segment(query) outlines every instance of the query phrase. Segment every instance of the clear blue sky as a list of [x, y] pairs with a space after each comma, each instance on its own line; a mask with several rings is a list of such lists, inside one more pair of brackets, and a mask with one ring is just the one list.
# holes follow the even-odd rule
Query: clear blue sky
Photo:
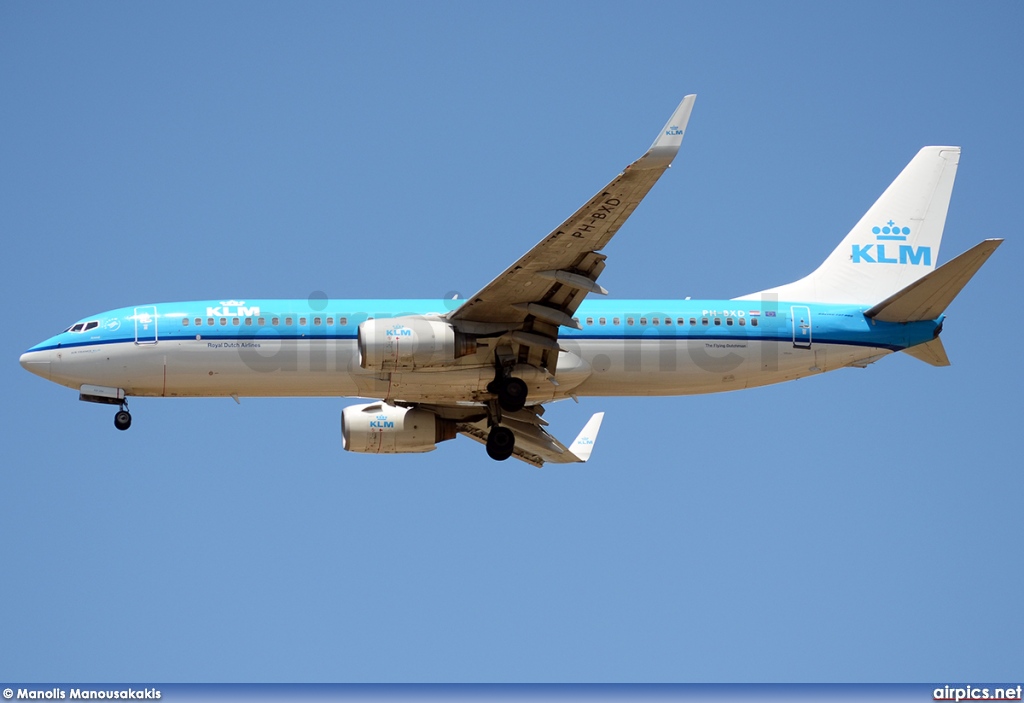
[[[1024, 675], [1024, 493], [1020, 300], [1024, 93], [1024, 6], [1020, 3], [50, 3], [0, 3], [0, 282], [7, 313], [0, 368], [5, 397], [0, 474], [0, 679], [30, 681], [1017, 681]], [[594, 457], [586, 466], [535, 468], [490, 462], [478, 444], [460, 438], [425, 456], [371, 457], [342, 452], [338, 428], [345, 399], [135, 400], [131, 432], [116, 432], [110, 412], [21, 370], [17, 355], [81, 317], [116, 307], [172, 300], [268, 297], [439, 297], [452, 289], [470, 295], [541, 238], [647, 147], [683, 94], [699, 95], [679, 158], [609, 247], [603, 283], [616, 298], [732, 297], [799, 278], [820, 262], [923, 144], [963, 146], [940, 261], [994, 235], [1008, 240], [950, 308], [943, 338], [954, 366], [938, 370], [901, 354], [874, 365], [739, 394], [659, 399], [591, 399], [551, 407], [552, 429], [568, 440], [596, 410], [608, 412]]]

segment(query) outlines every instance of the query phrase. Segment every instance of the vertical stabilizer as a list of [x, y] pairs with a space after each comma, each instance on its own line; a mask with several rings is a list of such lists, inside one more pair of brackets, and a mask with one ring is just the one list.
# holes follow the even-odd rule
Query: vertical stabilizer
[[935, 269], [948, 207], [960, 154], [960, 148], [951, 146], [930, 146], [921, 149], [918, 153], [817, 270], [796, 282], [744, 296], [738, 299], [774, 298], [778, 300], [875, 305]]

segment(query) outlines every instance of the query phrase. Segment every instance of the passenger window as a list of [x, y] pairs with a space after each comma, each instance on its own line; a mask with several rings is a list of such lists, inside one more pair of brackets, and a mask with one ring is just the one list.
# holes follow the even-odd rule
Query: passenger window
[[630, 317], [628, 317], [627, 319], [626, 317], [627, 326], [633, 326], [634, 324], [634, 318]]
[[728, 326], [732, 326], [733, 324], [733, 318], [729, 317], [727, 317], [726, 320], [726, 325]]
[[602, 317], [600, 318], [599, 319], [599, 324], [602, 326], [606, 325], [606, 318]]
[[291, 317], [285, 317], [285, 325], [287, 326], [291, 326], [293, 322], [293, 318]]
[[318, 317], [314, 317], [313, 322], [314, 326], [320, 326], [322, 322], [322, 318]]
[[245, 317], [245, 325], [248, 326], [252, 326], [252, 319], [251, 317], [247, 317], [246, 319]]
[[339, 317], [338, 321], [338, 325], [345, 326], [349, 323], [347, 323], [347, 318], [343, 317]]
[[258, 319], [257, 317], [257, 322], [258, 326], [264, 326], [265, 324], [265, 318], [263, 317], [259, 317]]
[[326, 320], [326, 325], [328, 326], [332, 326], [333, 324], [333, 317], [327, 317]]
[[685, 318], [678, 318], [677, 321], [677, 325], [681, 326], [685, 326], [686, 322]]
[[586, 323], [588, 326], [592, 326], [594, 323], [594, 321], [592, 317], [587, 317], [586, 319]]
[[641, 317], [640, 320], [640, 324], [642, 325], [646, 325], [647, 323], [647, 318], [645, 317]]
[[751, 323], [752, 326], [758, 326], [758, 319], [756, 318], [752, 318]]
[[272, 317], [271, 324], [274, 326], [278, 326], [280, 323], [280, 318], [276, 317]]
[[[652, 318], [652, 324], [655, 325], [660, 325], [660, 321], [659, 318]], [[643, 324], [643, 319], [642, 322]]]
[[227, 324], [226, 319], [227, 318], [221, 317], [220, 320], [220, 324], [221, 326], [225, 326]]
[[194, 321], [195, 326], [201, 326], [202, 324], [202, 318], [197, 317]]
[[715, 318], [714, 319], [714, 323], [716, 326], [720, 326], [721, 324], [721, 318], [717, 317]]
[[183, 318], [182, 323], [183, 326], [188, 326], [189, 324], [189, 319], [187, 318]]
[[613, 320], [613, 325], [617, 326], [620, 325], [620, 318], [616, 317], [614, 317]]
[[745, 326], [745, 318], [742, 318], [742, 317], [738, 319], [738, 322], [740, 326]]
[[[696, 318], [690, 318], [690, 324], [691, 326], [695, 326], [697, 324], [696, 322]], [[707, 322], [703, 323], [706, 324], [706, 323]]]
[[671, 325], [672, 323], [672, 319], [670, 318], [665, 318], [664, 322], [666, 326], [667, 325]]
[[701, 323], [703, 326], [707, 326], [709, 323], [709, 319], [705, 317], [701, 319]]
[[299, 320], [299, 325], [301, 326], [305, 326], [306, 324], [306, 318], [304, 317], [300, 317]]
[[238, 326], [240, 322], [240, 319], [236, 317], [232, 318], [232, 323], [234, 326]]

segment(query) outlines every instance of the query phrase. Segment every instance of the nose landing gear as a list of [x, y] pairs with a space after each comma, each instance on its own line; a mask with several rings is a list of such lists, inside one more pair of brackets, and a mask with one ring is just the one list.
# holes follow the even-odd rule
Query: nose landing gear
[[128, 429], [131, 425], [132, 419], [126, 403], [124, 403], [114, 417], [114, 424], [117, 429], [123, 431]]

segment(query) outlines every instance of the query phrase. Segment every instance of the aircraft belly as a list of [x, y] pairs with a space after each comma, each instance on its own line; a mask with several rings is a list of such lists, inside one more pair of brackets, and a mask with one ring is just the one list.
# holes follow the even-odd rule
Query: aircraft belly
[[[373, 371], [359, 368], [355, 340], [258, 340], [254, 343], [210, 340], [162, 340], [155, 344], [139, 345], [129, 342], [57, 350], [51, 359], [51, 379], [74, 389], [86, 384], [123, 388], [129, 395], [182, 397], [205, 396], [356, 396], [415, 402], [449, 402], [488, 399], [486, 388], [495, 373], [491, 367], [461, 367], [394, 372]], [[859, 346], [815, 343], [813, 349], [796, 348], [788, 341], [733, 340], [666, 340], [643, 338], [631, 340], [564, 340], [555, 383], [540, 369], [525, 375], [531, 402], [544, 402], [572, 394], [585, 396], [682, 395], [727, 391], [791, 380], [872, 359], [890, 350]]]
[[[132, 395], [182, 397], [239, 395], [246, 396], [355, 396], [357, 388], [351, 376], [351, 367], [355, 352], [355, 342], [347, 340], [264, 340], [257, 341], [217, 340], [163, 341], [143, 348], [130, 345], [120, 355], [121, 362], [112, 373], [105, 374], [102, 384], [122, 387]], [[81, 382], [101, 384], [92, 378]]]
[[812, 375], [851, 364], [860, 359], [877, 356], [878, 348], [821, 343], [810, 349], [795, 348], [790, 341], [730, 340], [677, 340], [671, 343], [654, 340], [620, 340], [582, 340], [576, 348], [593, 369], [593, 373], [576, 391], [578, 395], [603, 396], [655, 395], [664, 396], [721, 392], [771, 384]]
[[55, 380], [68, 387], [77, 388], [84, 384], [123, 388], [128, 393], [149, 395], [158, 394], [162, 386], [164, 365], [163, 354], [157, 351], [155, 345], [137, 345], [132, 342], [75, 347], [56, 350], [56, 358], [51, 371]]

